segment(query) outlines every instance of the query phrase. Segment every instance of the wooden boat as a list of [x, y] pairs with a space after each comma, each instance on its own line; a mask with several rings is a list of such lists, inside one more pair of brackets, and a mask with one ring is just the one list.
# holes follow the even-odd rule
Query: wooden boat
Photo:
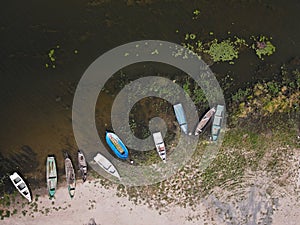
[[75, 192], [76, 182], [74, 169], [70, 158], [69, 157], [68, 153], [65, 153], [65, 166], [66, 178], [68, 189], [69, 194], [71, 198], [73, 198], [75, 194]]
[[128, 157], [128, 150], [124, 144], [119, 137], [115, 134], [111, 132], [106, 132], [106, 141], [109, 146], [118, 158], [123, 159], [127, 159]]
[[20, 175], [16, 172], [14, 172], [11, 176], [10, 174], [10, 178], [12, 182], [21, 195], [24, 196], [30, 203], [32, 200], [31, 195], [28, 187]]
[[224, 106], [222, 105], [217, 105], [216, 111], [214, 117], [212, 128], [212, 140], [215, 141], [217, 140], [220, 133], [222, 121], [224, 115], [223, 114], [224, 110]]
[[162, 137], [161, 132], [155, 132], [157, 133], [153, 133], [153, 137], [156, 148], [157, 151], [160, 157], [163, 161], [164, 162], [166, 162], [166, 150], [164, 142]]
[[55, 196], [54, 195], [56, 190], [57, 182], [57, 172], [55, 158], [54, 156], [49, 156], [47, 157], [46, 168], [46, 173], [47, 187], [50, 198], [50, 199]]
[[84, 182], [86, 181], [87, 175], [87, 165], [85, 157], [82, 151], [78, 150], [78, 164], [81, 174], [83, 181]]
[[187, 124], [185, 113], [183, 107], [181, 103], [177, 104], [173, 106], [175, 113], [175, 115], [180, 126], [183, 132], [186, 134], [188, 133], [188, 129]]
[[118, 178], [119, 180], [120, 178], [120, 176], [116, 168], [115, 167], [109, 160], [99, 153], [94, 157], [95, 162], [108, 173]]
[[196, 128], [195, 133], [196, 136], [200, 134], [198, 133], [201, 133], [203, 128], [205, 127], [208, 122], [214, 114], [216, 110], [215, 109], [214, 107], [210, 109], [203, 117], [200, 121]]

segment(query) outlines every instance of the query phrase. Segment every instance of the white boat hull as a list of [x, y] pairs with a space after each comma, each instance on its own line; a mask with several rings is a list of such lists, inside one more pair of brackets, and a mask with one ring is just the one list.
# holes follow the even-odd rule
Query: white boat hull
[[30, 203], [32, 200], [31, 195], [28, 187], [24, 181], [19, 175], [17, 172], [14, 172], [11, 176], [10, 174], [10, 178], [12, 182], [21, 195], [24, 196]]
[[166, 149], [161, 132], [155, 132], [157, 133], [153, 133], [153, 137], [157, 152], [162, 160], [164, 161], [162, 162], [166, 162]]
[[108, 173], [118, 178], [119, 180], [120, 178], [120, 176], [116, 168], [115, 167], [109, 160], [99, 153], [94, 157], [95, 162], [103, 169]]

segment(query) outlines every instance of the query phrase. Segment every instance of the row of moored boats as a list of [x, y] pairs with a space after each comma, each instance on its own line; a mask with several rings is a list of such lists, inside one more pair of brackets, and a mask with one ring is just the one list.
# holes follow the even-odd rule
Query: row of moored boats
[[[213, 141], [217, 141], [220, 133], [223, 118], [224, 118], [224, 105], [218, 105], [212, 108], [208, 111], [206, 113], [197, 125], [194, 134], [196, 136], [202, 133], [209, 121], [213, 118], [211, 134]], [[126, 160], [129, 156], [129, 152], [127, 148], [120, 138], [116, 134], [107, 131], [105, 139], [108, 145], [114, 153], [119, 159]], [[54, 197], [57, 184], [57, 170], [54, 156], [48, 156], [47, 160], [46, 169], [47, 185], [50, 198]], [[65, 155], [65, 167], [66, 177], [69, 194], [72, 198], [75, 193], [76, 182], [74, 168], [71, 160], [67, 153]], [[103, 170], [119, 179], [121, 178], [119, 173], [115, 166], [105, 157], [102, 154], [98, 153], [94, 156], [94, 160]], [[10, 177], [13, 183], [20, 193], [31, 202], [30, 190], [22, 178], [15, 172]], [[188, 126], [184, 110], [182, 104], [180, 103], [173, 106], [176, 118], [183, 133], [188, 134]], [[162, 160], [166, 163], [166, 147], [161, 132], [153, 132], [153, 138], [157, 153]], [[83, 151], [78, 151], [78, 165], [84, 182], [86, 180], [87, 172], [87, 166]]]
[[[54, 198], [57, 187], [57, 181], [58, 177], [55, 156], [49, 155], [46, 162], [46, 179], [48, 192], [50, 199]], [[72, 199], [75, 195], [76, 179], [74, 167], [70, 158], [67, 152], [64, 153], [65, 159], [65, 166], [66, 180], [69, 194]], [[28, 186], [25, 182], [23, 178], [15, 171], [10, 177], [11, 181], [19, 192], [23, 196], [30, 202], [32, 201], [31, 193]], [[84, 155], [82, 151], [78, 150], [78, 165], [82, 178], [83, 182], [85, 182], [87, 177], [87, 164]]]
[[[217, 141], [220, 133], [222, 121], [224, 117], [224, 105], [218, 105], [212, 108], [208, 111], [206, 113], [197, 125], [193, 135], [197, 135], [196, 136], [203, 132], [209, 121], [213, 118], [212, 128], [211, 133], [213, 141]], [[114, 153], [119, 159], [126, 160], [129, 156], [129, 152], [126, 146], [119, 137], [115, 134], [107, 131], [105, 139], [108, 145]], [[107, 172], [116, 177], [120, 180], [120, 175], [116, 168], [109, 160], [99, 153], [93, 158], [98, 164], [102, 168]], [[182, 131], [186, 134], [188, 134], [188, 126], [185, 114], [183, 107], [181, 103], [180, 103], [173, 106], [176, 118], [179, 124]], [[164, 141], [161, 132], [153, 132], [153, 138], [157, 153], [164, 162], [166, 162], [166, 149]]]

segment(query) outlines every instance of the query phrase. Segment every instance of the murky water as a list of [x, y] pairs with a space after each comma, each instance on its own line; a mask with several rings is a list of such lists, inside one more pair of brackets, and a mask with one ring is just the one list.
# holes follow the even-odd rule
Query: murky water
[[[201, 36], [204, 41], [212, 38], [208, 32], [214, 32], [213, 37], [220, 39], [228, 37], [228, 31], [243, 38], [248, 38], [252, 35], [256, 36], [261, 34], [273, 37], [273, 42], [277, 48], [275, 54], [268, 58], [264, 62], [260, 61], [252, 51], [244, 51], [232, 66], [224, 63], [212, 65], [212, 70], [217, 73], [219, 79], [229, 74], [233, 77], [236, 86], [244, 86], [249, 82], [261, 79], [272, 79], [273, 73], [267, 73], [263, 76], [255, 76], [255, 71], [265, 67], [276, 71], [281, 64], [298, 55], [300, 51], [300, 31], [297, 23], [300, 19], [300, 2], [296, 0], [284, 1], [277, 0], [269, 1], [240, 0], [214, 1], [142, 1], [137, 5], [130, 1], [59, 1], [44, 1], [29, 0], [27, 1], [6, 1], [1, 4], [0, 15], [0, 38], [1, 42], [0, 59], [0, 160], [0, 176], [2, 177], [16, 168], [23, 173], [31, 185], [37, 185], [38, 181], [42, 180], [45, 173], [45, 161], [48, 154], [56, 154], [60, 174], [63, 174], [63, 151], [68, 150], [74, 160], [76, 157], [76, 145], [72, 131], [71, 111], [73, 95], [77, 84], [85, 69], [99, 56], [112, 48], [128, 42], [145, 39], [157, 39], [180, 43], [184, 40], [184, 34], [188, 32], [196, 33]], [[109, 94], [102, 93], [103, 100], [99, 101], [102, 115], [99, 120], [99, 127], [105, 127], [105, 123], [109, 123], [109, 116], [111, 102], [114, 98]], [[52, 63], [48, 56], [50, 49], [55, 49], [55, 69], [51, 68]], [[200, 14], [197, 20], [192, 19], [194, 9], [200, 9]], [[135, 75], [140, 72], [137, 66]], [[46, 68], [46, 64], [50, 64], [50, 68]], [[140, 74], [147, 74], [144, 70]], [[160, 71], [159, 67], [154, 71]]]

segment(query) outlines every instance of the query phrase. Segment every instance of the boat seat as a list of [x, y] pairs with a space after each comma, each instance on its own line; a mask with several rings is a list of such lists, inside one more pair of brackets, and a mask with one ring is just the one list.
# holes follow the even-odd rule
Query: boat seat
[[221, 123], [222, 118], [221, 117], [217, 117], [217, 115], [214, 119], [213, 124], [214, 125], [220, 126], [221, 124]]
[[18, 177], [14, 179], [14, 183], [16, 184], [20, 182], [22, 180]]
[[217, 108], [217, 110], [215, 114], [216, 116], [220, 116], [221, 118], [224, 108], [224, 106], [218, 105]]
[[22, 190], [26, 187], [24, 183], [21, 183], [21, 184], [17, 186], [19, 190]]

